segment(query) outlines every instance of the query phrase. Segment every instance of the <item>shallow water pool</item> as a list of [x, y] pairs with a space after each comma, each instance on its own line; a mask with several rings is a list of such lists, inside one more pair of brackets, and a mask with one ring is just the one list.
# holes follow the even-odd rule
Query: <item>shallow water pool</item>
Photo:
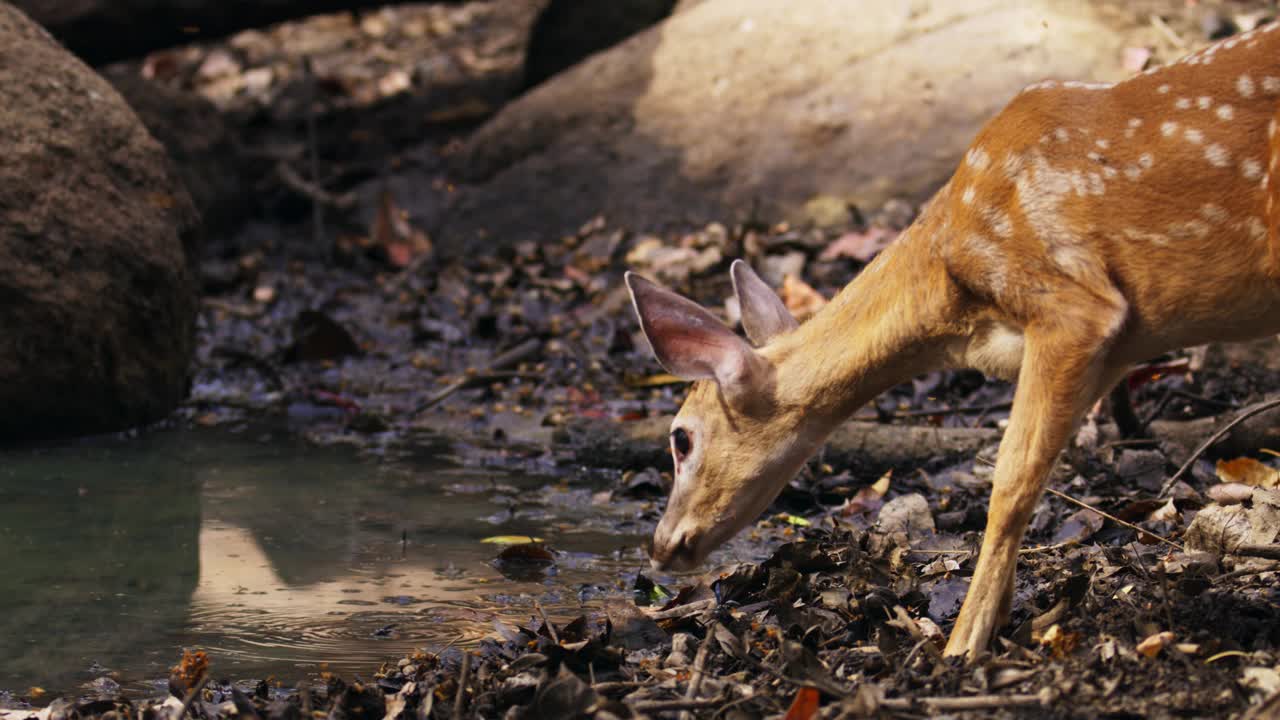
[[[24, 694], [33, 686], [73, 695], [102, 675], [143, 691], [160, 687], [184, 648], [207, 650], [215, 678], [267, 678], [291, 685], [324, 670], [369, 677], [380, 664], [415, 649], [468, 644], [495, 633], [494, 620], [528, 623], [536, 600], [554, 617], [570, 618], [604, 595], [623, 595], [645, 561], [639, 539], [651, 526], [637, 520], [642, 504], [621, 505], [580, 484], [548, 486], [548, 479], [455, 468], [427, 461], [377, 461], [346, 450], [309, 446], [284, 433], [205, 431], [152, 432], [139, 438], [33, 451], [0, 451], [0, 689]], [[502, 534], [545, 537], [558, 552], [554, 568], [506, 578], [492, 562], [500, 548], [481, 540]]]

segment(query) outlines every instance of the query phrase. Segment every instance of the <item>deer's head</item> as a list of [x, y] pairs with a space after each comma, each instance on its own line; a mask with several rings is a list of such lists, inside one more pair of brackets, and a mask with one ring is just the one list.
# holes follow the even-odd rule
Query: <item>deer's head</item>
[[673, 375], [694, 381], [683, 406], [671, 424], [670, 444], [674, 462], [674, 482], [671, 497], [654, 536], [651, 557], [656, 568], [681, 570], [696, 567], [715, 549], [762, 513], [825, 437], [824, 430], [810, 426], [802, 403], [792, 401], [780, 383], [779, 362], [793, 353], [770, 341], [795, 329], [798, 324], [776, 294], [741, 259], [732, 265], [731, 274], [749, 344], [700, 305], [630, 272], [625, 277], [643, 331], [661, 365]]

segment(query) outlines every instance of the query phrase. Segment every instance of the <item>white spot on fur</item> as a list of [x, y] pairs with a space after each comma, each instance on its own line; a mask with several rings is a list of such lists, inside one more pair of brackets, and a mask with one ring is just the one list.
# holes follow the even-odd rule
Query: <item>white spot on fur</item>
[[1151, 243], [1162, 246], [1167, 245], [1169, 241], [1168, 237], [1162, 234], [1131, 228], [1127, 228], [1122, 231], [1125, 237], [1130, 240], [1151, 242]]
[[975, 169], [980, 171], [986, 169], [990, 163], [990, 156], [981, 146], [974, 146], [967, 151], [966, 156], [967, 163]]
[[1171, 89], [1170, 85], [1166, 83], [1159, 86], [1156, 91], [1160, 94], [1165, 94], [1169, 93]]
[[1211, 203], [1207, 203], [1201, 206], [1200, 213], [1203, 218], [1210, 223], [1219, 224], [1225, 223], [1229, 217], [1229, 215], [1226, 210], [1219, 206]]
[[1005, 155], [1002, 161], [1002, 169], [1006, 176], [1012, 179], [1022, 169], [1024, 162], [1023, 158], [1020, 154], [1014, 153], [1010, 153]]
[[1223, 146], [1217, 143], [1212, 143], [1205, 148], [1205, 157], [1211, 164], [1217, 167], [1228, 167], [1231, 163], [1229, 151]]
[[1141, 176], [1142, 172], [1140, 168], [1135, 165], [1129, 165], [1123, 170], [1127, 178], [1133, 181], [1138, 180]]
[[1268, 94], [1276, 94], [1280, 93], [1280, 77], [1270, 76], [1265, 76], [1262, 80], [1261, 84], [1264, 92]]
[[964, 204], [971, 205], [975, 197], [975, 191], [973, 187], [969, 186], [963, 191], [961, 199]]
[[1100, 138], [1095, 141], [1096, 146], [1101, 149], [1105, 149], [1109, 148], [1109, 141]]
[[1060, 142], [1066, 143], [1069, 139], [1069, 135], [1068, 131], [1064, 128], [1057, 128], [1054, 132], [1054, 137]]
[[1148, 170], [1152, 168], [1154, 164], [1154, 156], [1150, 153], [1143, 153], [1139, 158], [1139, 164], [1144, 170]]
[[1203, 133], [1199, 130], [1194, 128], [1187, 128], [1184, 132], [1184, 138], [1188, 141], [1194, 144], [1201, 144], [1204, 139]]
[[1170, 121], [1166, 121], [1161, 124], [1160, 129], [1161, 134], [1165, 137], [1170, 137], [1176, 133], [1178, 126], [1177, 122]]
[[1084, 249], [1072, 244], [1061, 243], [1055, 245], [1050, 249], [1049, 256], [1054, 263], [1069, 276], [1078, 279], [1086, 276], [1092, 268], [1091, 257]]
[[968, 251], [982, 260], [986, 270], [983, 276], [994, 294], [1000, 294], [1005, 290], [1006, 280], [1004, 269], [1007, 264], [999, 246], [980, 234], [973, 234], [966, 239], [965, 246]]
[[991, 207], [983, 210], [983, 215], [993, 232], [998, 236], [1004, 238], [1010, 238], [1013, 234], [1012, 222], [1008, 214], [1002, 210], [996, 207]]
[[1101, 175], [1096, 172], [1091, 172], [1087, 174], [1088, 184], [1088, 190], [1091, 195], [1104, 195], [1106, 190], [1105, 184]]
[[1168, 236], [1174, 240], [1181, 240], [1202, 239], [1208, 235], [1212, 229], [1208, 224], [1200, 220], [1190, 220], [1188, 221], [1171, 223], [1168, 227]]
[[1070, 172], [1070, 181], [1075, 193], [1079, 196], [1083, 197], [1088, 194], [1088, 187], [1083, 173], [1077, 169]]
[[1234, 110], [1232, 106], [1228, 104], [1223, 104], [1216, 108], [1215, 113], [1221, 120], [1226, 121], [1232, 120], [1234, 116]]
[[1252, 239], [1259, 242], [1267, 237], [1267, 231], [1266, 226], [1262, 219], [1257, 217], [1251, 217], [1247, 222], [1247, 229]]
[[1246, 180], [1256, 180], [1262, 177], [1263, 171], [1261, 163], [1256, 158], [1246, 158], [1241, 162], [1240, 167], [1241, 173]]
[[1141, 127], [1143, 124], [1143, 119], [1134, 117], [1128, 120], [1127, 127], [1134, 129]]
[[1184, 97], [1179, 97], [1175, 102], [1175, 107], [1178, 109], [1189, 109], [1191, 106], [1191, 99]]
[[1198, 109], [1207, 110], [1212, 106], [1213, 102], [1211, 97], [1207, 96], [1199, 96], [1196, 101]]
[[1251, 77], [1246, 74], [1242, 74], [1237, 78], [1236, 85], [1236, 89], [1242, 97], [1249, 98], [1253, 96], [1255, 91], [1255, 86]]
[[1113, 179], [1118, 175], [1118, 171], [1112, 167], [1108, 166], [1104, 167], [1102, 171], [1104, 178], [1109, 179]]

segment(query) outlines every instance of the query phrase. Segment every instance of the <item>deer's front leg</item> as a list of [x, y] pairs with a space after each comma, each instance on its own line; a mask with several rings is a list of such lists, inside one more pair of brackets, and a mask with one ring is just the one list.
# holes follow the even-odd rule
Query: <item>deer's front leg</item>
[[1009, 425], [998, 454], [985, 534], [969, 590], [944, 652], [949, 655], [966, 655], [972, 660], [986, 650], [996, 629], [1005, 622], [1011, 609], [1017, 558], [1023, 535], [1055, 462], [1082, 415], [1122, 373], [1124, 368], [1108, 368], [1105, 363], [1107, 350], [1123, 315], [1109, 322], [1079, 321], [1072, 326], [1056, 325], [1050, 328], [1028, 328], [1022, 365]]

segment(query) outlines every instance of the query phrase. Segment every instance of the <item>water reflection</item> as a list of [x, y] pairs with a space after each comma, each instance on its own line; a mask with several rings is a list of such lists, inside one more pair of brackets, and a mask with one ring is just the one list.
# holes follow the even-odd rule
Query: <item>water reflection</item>
[[[234, 677], [275, 676], [290, 683], [321, 667], [366, 675], [396, 653], [491, 635], [494, 617], [524, 622], [533, 596], [558, 615], [573, 615], [583, 601], [615, 588], [620, 568], [641, 565], [636, 539], [612, 532], [615, 521], [590, 504], [590, 490], [553, 492], [550, 505], [531, 504], [527, 490], [543, 484], [535, 479], [470, 474], [448, 469], [360, 461], [348, 453], [303, 446], [291, 441], [206, 432], [157, 434], [125, 444], [0, 454], [0, 623], [0, 687], [21, 690], [33, 684], [64, 692], [109, 670], [127, 684], [163, 678], [184, 646], [210, 650], [217, 674]], [[549, 578], [517, 583], [503, 578], [488, 563], [495, 550], [479, 541], [490, 534], [548, 535], [565, 554]]]

